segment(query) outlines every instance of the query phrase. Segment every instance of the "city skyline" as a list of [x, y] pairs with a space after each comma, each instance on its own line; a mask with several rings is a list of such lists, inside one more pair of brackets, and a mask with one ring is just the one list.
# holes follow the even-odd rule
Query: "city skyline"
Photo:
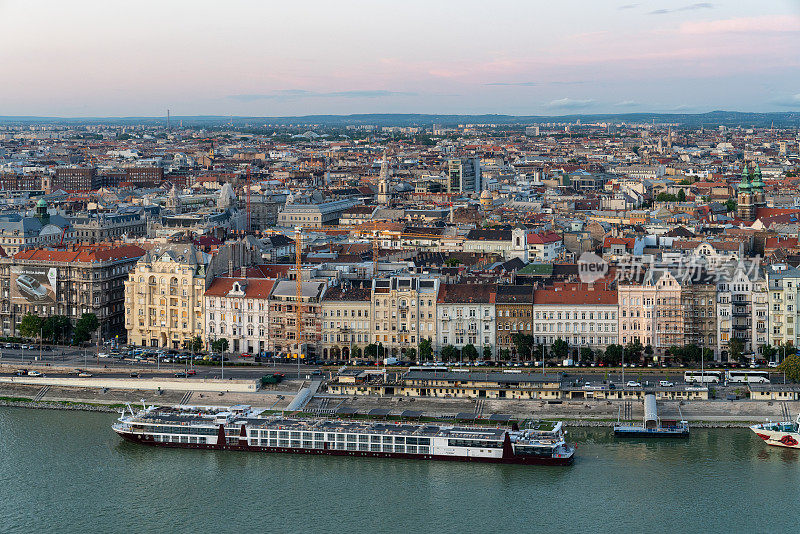
[[589, 4], [568, 2], [553, 6], [509, 1], [497, 3], [489, 13], [481, 2], [395, 3], [358, 1], [296, 5], [264, 5], [243, 1], [227, 3], [223, 9], [209, 2], [140, 3], [127, 13], [97, 2], [31, 4], [7, 0], [0, 3], [1, 53], [8, 77], [0, 88], [1, 115], [78, 117], [87, 116], [159, 116], [168, 108], [175, 115], [294, 116], [318, 114], [403, 113], [549, 115], [646, 112], [698, 113], [719, 109], [762, 112], [800, 110], [799, 71], [796, 50], [800, 48], [800, 6], [795, 2], [656, 2]]

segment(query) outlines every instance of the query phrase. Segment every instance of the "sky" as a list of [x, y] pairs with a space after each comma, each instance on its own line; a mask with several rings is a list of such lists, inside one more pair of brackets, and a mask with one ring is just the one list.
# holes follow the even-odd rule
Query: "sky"
[[162, 116], [168, 108], [172, 115], [290, 116], [315, 114], [402, 113], [553, 115], [584, 113], [747, 111], [800, 111], [800, 0], [723, 0], [708, 2], [673, 0], [336, 0], [271, 1], [267, 0], [136, 0], [132, 2], [81, 0], [0, 0], [0, 115], [80, 116]]

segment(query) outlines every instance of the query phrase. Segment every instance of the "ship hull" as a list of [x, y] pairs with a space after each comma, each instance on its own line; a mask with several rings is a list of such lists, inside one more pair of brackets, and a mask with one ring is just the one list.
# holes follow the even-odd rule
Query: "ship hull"
[[574, 454], [567, 457], [556, 458], [538, 457], [523, 457], [499, 458], [421, 454], [341, 450], [337, 449], [295, 448], [254, 446], [244, 443], [223, 445], [167, 442], [155, 441], [139, 434], [117, 431], [118, 435], [127, 441], [143, 445], [171, 448], [257, 452], [321, 455], [363, 457], [412, 459], [417, 460], [458, 461], [482, 463], [565, 466], [573, 464]]
[[800, 434], [796, 432], [773, 430], [766, 428], [762, 425], [754, 425], [749, 428], [768, 445], [787, 448], [800, 449]]

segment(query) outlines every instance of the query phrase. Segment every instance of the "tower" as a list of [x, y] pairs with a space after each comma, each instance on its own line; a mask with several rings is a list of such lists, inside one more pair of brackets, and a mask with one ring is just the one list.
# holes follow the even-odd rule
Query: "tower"
[[747, 164], [745, 163], [742, 170], [741, 179], [738, 185], [737, 202], [737, 217], [742, 220], [747, 221], [755, 221], [755, 211], [753, 203], [753, 195], [751, 189]]
[[378, 186], [378, 195], [377, 199], [379, 204], [388, 205], [390, 201], [389, 188], [389, 180], [388, 159], [386, 151], [384, 151], [381, 167]]
[[757, 163], [751, 178], [751, 185], [753, 208], [753, 220], [757, 215], [758, 209], [766, 206], [765, 196], [763, 190], [765, 184], [762, 179], [762, 174], [760, 170], [760, 167]]

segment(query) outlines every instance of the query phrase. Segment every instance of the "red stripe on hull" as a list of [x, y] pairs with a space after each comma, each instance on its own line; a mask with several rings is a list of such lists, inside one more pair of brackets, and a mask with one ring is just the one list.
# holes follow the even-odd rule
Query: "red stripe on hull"
[[342, 450], [334, 449], [317, 449], [270, 447], [228, 444], [224, 445], [166, 442], [159, 442], [149, 439], [143, 439], [142, 435], [118, 432], [123, 439], [138, 444], [171, 448], [257, 452], [265, 452], [365, 457], [437, 460], [508, 464], [565, 466], [573, 464], [574, 454], [568, 458], [545, 458], [523, 457], [499, 458], [452, 456], [439, 455]]

